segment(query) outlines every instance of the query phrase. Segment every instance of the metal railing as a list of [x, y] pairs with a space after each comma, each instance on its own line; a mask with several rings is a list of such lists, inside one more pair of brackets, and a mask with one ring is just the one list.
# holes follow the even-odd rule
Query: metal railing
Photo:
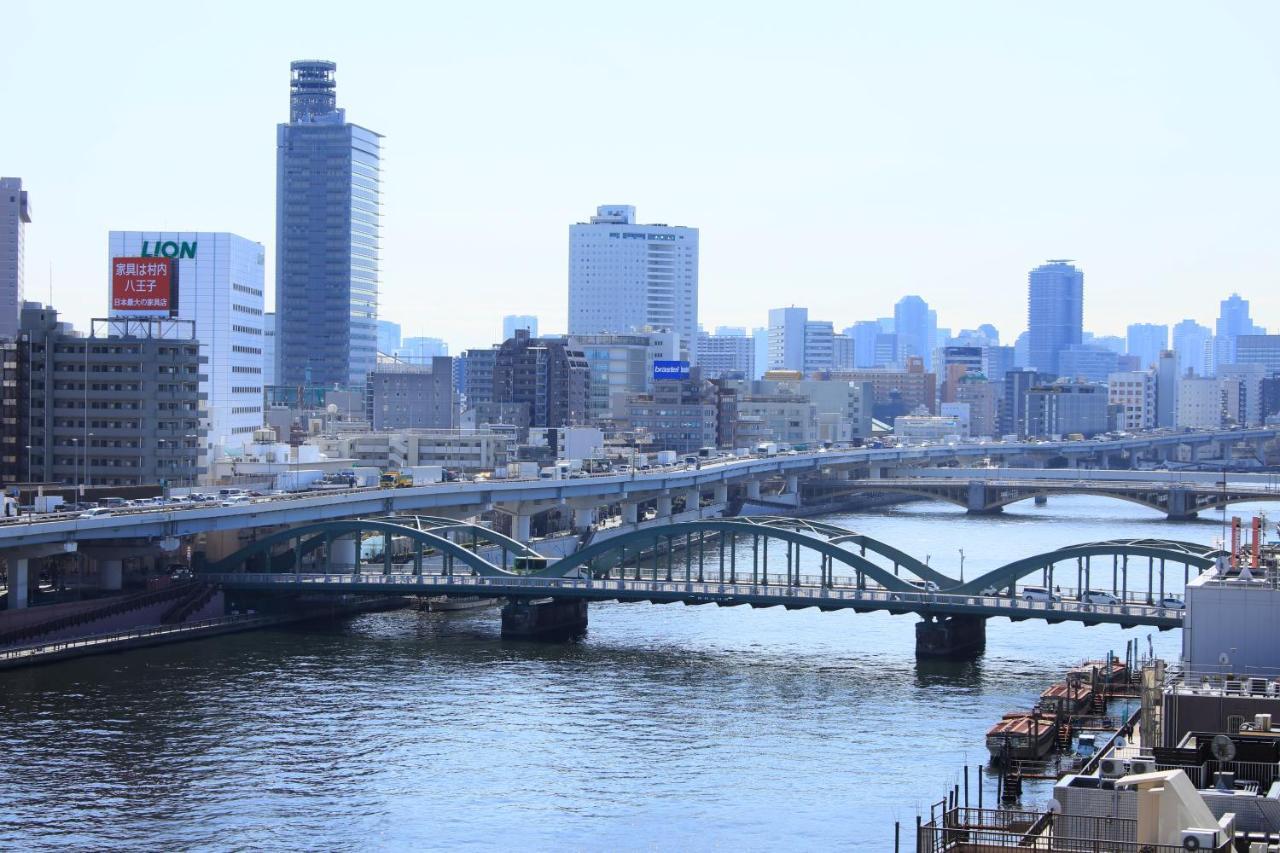
[[131, 640], [199, 631], [211, 627], [231, 624], [244, 625], [265, 624], [273, 621], [273, 617], [251, 616], [225, 616], [195, 622], [173, 625], [144, 626], [126, 631], [85, 636], [0, 650], [0, 663], [75, 649], [106, 645]]
[[[993, 850], [1006, 849], [1055, 851], [1059, 853], [1179, 853], [1185, 849], [1182, 845], [1145, 844], [1136, 842], [1137, 821], [1133, 819], [1055, 815], [1025, 811], [955, 807], [944, 810], [917, 829], [917, 850], [923, 853], [942, 853], [946, 851]], [[1202, 848], [1208, 853], [1226, 853], [1232, 849], [1232, 840], [1228, 839], [1212, 848]]]
[[863, 602], [883, 605], [883, 609], [891, 609], [896, 605], [914, 605], [914, 609], [928, 609], [929, 605], [960, 609], [981, 607], [997, 611], [996, 615], [1024, 616], [1074, 614], [1085, 616], [1108, 615], [1122, 617], [1182, 619], [1183, 610], [1152, 605], [1128, 604], [1106, 605], [1064, 601], [1051, 603], [999, 596], [965, 595], [936, 592], [916, 592], [820, 586], [816, 580], [809, 586], [788, 585], [785, 575], [769, 575], [769, 582], [664, 579], [656, 580], [611, 578], [515, 576], [485, 576], [465, 574], [359, 573], [235, 573], [201, 574], [203, 580], [225, 584], [314, 585], [422, 587], [463, 587], [471, 591], [486, 587], [504, 591], [514, 587], [549, 594], [560, 590], [647, 593], [669, 593], [677, 595], [730, 597], [772, 597], [819, 602]]

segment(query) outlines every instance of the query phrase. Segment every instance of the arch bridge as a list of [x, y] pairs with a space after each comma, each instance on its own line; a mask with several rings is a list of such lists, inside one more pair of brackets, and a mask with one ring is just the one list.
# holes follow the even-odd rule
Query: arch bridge
[[[925, 620], [916, 627], [921, 653], [962, 653], [981, 647], [987, 617], [1151, 626], [1164, 630], [1182, 626], [1182, 609], [1166, 599], [1192, 576], [1214, 565], [1219, 552], [1198, 544], [1158, 539], [1133, 539], [1078, 544], [1014, 561], [963, 582], [884, 542], [837, 526], [800, 519], [763, 517], [690, 521], [627, 532], [590, 545], [557, 560], [539, 556], [527, 546], [480, 526], [443, 519], [415, 516], [323, 522], [274, 533], [201, 570], [206, 579], [232, 590], [304, 593], [473, 596], [508, 599], [507, 610], [572, 604], [585, 627], [587, 601], [703, 604], [917, 614]], [[1027, 596], [1018, 583], [1032, 577], [1053, 596]], [[1110, 596], [1082, 596], [1084, 589]]]

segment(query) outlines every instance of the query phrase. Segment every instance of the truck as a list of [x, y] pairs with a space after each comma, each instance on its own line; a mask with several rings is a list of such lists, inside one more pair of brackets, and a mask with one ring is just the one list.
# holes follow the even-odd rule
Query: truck
[[442, 466], [434, 465], [420, 465], [418, 466], [407, 466], [400, 469], [402, 480], [408, 479], [408, 485], [417, 486], [443, 482], [444, 478], [444, 470]]
[[275, 489], [288, 492], [294, 492], [305, 491], [324, 477], [324, 471], [317, 469], [292, 469], [276, 475], [274, 485]]
[[756, 455], [762, 457], [769, 457], [776, 456], [779, 451], [777, 443], [771, 442], [765, 442], [757, 445], [756, 450]]
[[555, 465], [542, 468], [539, 475], [541, 479], [558, 480], [567, 479], [573, 469], [569, 461], [562, 460], [555, 463]]
[[657, 465], [671, 465], [676, 463], [678, 458], [677, 452], [673, 450], [662, 450], [655, 453]]
[[380, 469], [373, 467], [356, 467], [351, 470], [354, 480], [355, 487], [370, 487], [379, 485], [381, 477]]
[[45, 513], [56, 512], [65, 502], [63, 496], [51, 495], [39, 495], [34, 500], [34, 511], [37, 513]]

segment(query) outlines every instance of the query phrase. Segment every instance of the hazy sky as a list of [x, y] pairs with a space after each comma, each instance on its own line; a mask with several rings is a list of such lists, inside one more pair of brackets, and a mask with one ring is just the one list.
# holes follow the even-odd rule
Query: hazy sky
[[702, 325], [763, 325], [768, 308], [797, 303], [838, 328], [888, 313], [901, 294], [918, 293], [955, 329], [993, 321], [1008, 340], [1025, 326], [1025, 272], [1045, 258], [1075, 258], [1085, 272], [1086, 329], [1119, 334], [1130, 321], [1213, 320], [1219, 299], [1236, 290], [1252, 301], [1255, 322], [1280, 327], [1280, 3], [662, 3], [237, 3], [5, 3], [0, 6], [6, 45], [0, 53], [0, 174], [23, 177], [35, 211], [28, 233], [27, 298], [46, 300], [52, 263], [55, 306], [79, 324], [106, 311], [107, 231], [138, 228], [229, 230], [266, 244], [268, 294], [273, 293], [275, 124], [287, 117], [288, 64], [297, 57], [338, 62], [338, 97], [350, 120], [385, 134], [382, 316], [402, 322], [405, 333], [445, 337], [456, 350], [497, 340], [502, 313], [535, 313], [546, 331], [565, 328], [568, 225], [605, 203], [634, 203], [641, 220], [700, 227]]

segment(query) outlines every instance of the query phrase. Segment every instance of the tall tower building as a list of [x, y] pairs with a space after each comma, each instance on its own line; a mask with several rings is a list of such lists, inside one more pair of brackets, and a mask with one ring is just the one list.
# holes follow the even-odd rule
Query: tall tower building
[[23, 190], [21, 178], [0, 177], [0, 339], [17, 337], [23, 296], [25, 225], [31, 222], [31, 209], [27, 192]]
[[916, 295], [908, 295], [899, 300], [894, 309], [894, 330], [897, 335], [898, 347], [897, 360], [904, 365], [908, 356], [919, 356], [923, 360], [926, 370], [932, 369], [933, 354], [936, 344], [936, 317], [922, 298]]
[[1212, 358], [1211, 345], [1213, 336], [1212, 330], [1191, 319], [1184, 319], [1174, 326], [1172, 332], [1172, 344], [1178, 360], [1178, 376], [1183, 378], [1190, 370], [1200, 376], [1207, 376], [1212, 374]]
[[1240, 335], [1254, 334], [1255, 328], [1250, 316], [1250, 307], [1248, 301], [1233, 293], [1229, 298], [1220, 302], [1220, 315], [1216, 322], [1215, 357], [1216, 364], [1220, 366], [1236, 363], [1236, 340]]
[[636, 225], [634, 205], [603, 205], [589, 221], [570, 226], [568, 325], [569, 335], [616, 334], [646, 330], [671, 330], [679, 333], [682, 356], [696, 361], [698, 326], [698, 228], [660, 224]]
[[376, 364], [380, 234], [380, 134], [346, 121], [345, 110], [336, 107], [336, 64], [328, 61], [296, 61], [291, 64], [290, 121], [277, 127], [277, 383], [287, 385], [306, 384], [364, 389], [368, 373]]
[[1068, 347], [1080, 344], [1083, 328], [1083, 272], [1066, 260], [1051, 260], [1029, 272], [1028, 311], [1029, 359], [1031, 368], [1044, 373], [1058, 374], [1058, 355]]

